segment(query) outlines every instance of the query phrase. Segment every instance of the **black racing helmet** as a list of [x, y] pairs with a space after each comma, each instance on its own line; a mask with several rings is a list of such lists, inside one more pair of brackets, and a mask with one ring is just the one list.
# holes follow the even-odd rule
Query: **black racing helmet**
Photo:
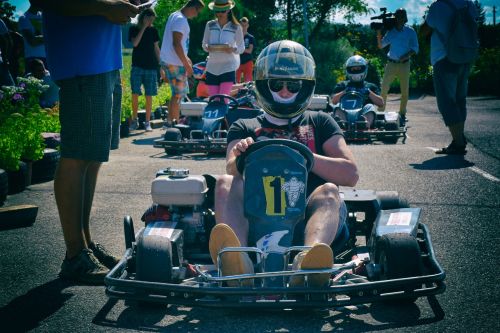
[[[255, 62], [254, 71], [254, 77], [257, 97], [265, 112], [275, 117], [285, 119], [290, 119], [303, 113], [308, 106], [313, 95], [315, 87], [315, 63], [313, 58], [309, 51], [302, 45], [293, 41], [287, 40], [281, 40], [270, 44], [261, 52]], [[278, 92], [285, 87], [291, 93], [292, 97], [285, 99], [278, 96]]]

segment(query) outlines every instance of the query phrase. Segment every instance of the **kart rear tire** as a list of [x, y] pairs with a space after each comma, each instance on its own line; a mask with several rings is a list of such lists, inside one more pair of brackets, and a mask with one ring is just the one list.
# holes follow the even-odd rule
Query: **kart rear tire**
[[167, 128], [165, 133], [164, 136], [164, 140], [167, 141], [175, 141], [175, 142], [183, 140], [182, 139], [182, 134], [179, 128]]
[[160, 282], [167, 283], [172, 282], [172, 249], [170, 240], [167, 238], [159, 236], [145, 236], [144, 234], [138, 239], [136, 261], [136, 279], [140, 281]]
[[[168, 128], [165, 133], [164, 136], [164, 140], [167, 141], [179, 142], [182, 141], [182, 133], [180, 129], [176, 128]], [[165, 153], [168, 155], [178, 155], [180, 154], [179, 150], [174, 149], [170, 148], [165, 148]]]
[[127, 215], [124, 219], [124, 228], [125, 248], [127, 249], [131, 249], [132, 247], [133, 242], [135, 242], [135, 236], [133, 222], [132, 217]]
[[396, 144], [398, 141], [399, 137], [389, 137], [391, 138], [386, 138], [382, 139], [382, 142], [386, 144]]
[[[375, 263], [380, 265], [380, 280], [387, 280], [418, 276], [423, 274], [423, 268], [420, 248], [417, 239], [406, 233], [393, 233], [384, 235], [377, 241], [375, 253]], [[417, 297], [408, 297], [397, 302], [414, 302]]]
[[400, 198], [398, 192], [394, 191], [378, 191], [376, 195], [380, 206], [380, 209], [385, 210], [403, 208], [408, 208], [409, 206], [406, 200]]

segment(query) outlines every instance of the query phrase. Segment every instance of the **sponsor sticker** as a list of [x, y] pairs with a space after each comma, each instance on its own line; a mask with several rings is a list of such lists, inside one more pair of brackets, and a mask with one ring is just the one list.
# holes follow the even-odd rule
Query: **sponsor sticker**
[[402, 225], [406, 226], [410, 225], [412, 214], [411, 212], [398, 212], [396, 213], [391, 213], [389, 217], [387, 225]]

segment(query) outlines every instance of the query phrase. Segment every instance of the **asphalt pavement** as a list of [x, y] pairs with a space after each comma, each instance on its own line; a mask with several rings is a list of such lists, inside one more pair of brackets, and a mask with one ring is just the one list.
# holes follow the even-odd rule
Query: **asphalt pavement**
[[[487, 97], [468, 98], [469, 117], [466, 127], [466, 135], [470, 143], [465, 157], [435, 155], [433, 150], [447, 145], [451, 139], [437, 111], [435, 98], [429, 95], [410, 99], [408, 108], [409, 128], [406, 144], [362, 144], [350, 145], [360, 169], [360, 180], [356, 188], [380, 190], [396, 190], [413, 206], [422, 208], [422, 220], [429, 228], [438, 260], [446, 271], [447, 290], [432, 303], [423, 297], [411, 306], [396, 307], [380, 304], [364, 305], [314, 311], [239, 311], [228, 309], [221, 310], [172, 306], [141, 308], [127, 302], [108, 299], [102, 286], [79, 286], [61, 280], [57, 277], [64, 254], [64, 244], [54, 198], [52, 181], [29, 186], [24, 192], [8, 197], [5, 205], [32, 204], [39, 206], [37, 220], [32, 226], [0, 230], [0, 326], [3, 332], [170, 332], [174, 330], [181, 332], [302, 332], [325, 331], [360, 332], [500, 332], [500, 322], [498, 318], [500, 293], [498, 276], [500, 201], [500, 99]], [[201, 154], [167, 157], [162, 149], [152, 147], [153, 140], [161, 137], [163, 131], [156, 129], [152, 132], [134, 131], [130, 137], [122, 139], [119, 150], [112, 152], [110, 161], [103, 165], [97, 187], [91, 220], [94, 239], [106, 246], [117, 255], [123, 254], [125, 247], [122, 222], [125, 215], [132, 216], [136, 231], [141, 227], [140, 216], [151, 203], [150, 186], [157, 170], [168, 167], [189, 168], [192, 174], [220, 174], [224, 172], [224, 157]], [[388, 110], [396, 109], [399, 102], [396, 96], [389, 96]]]

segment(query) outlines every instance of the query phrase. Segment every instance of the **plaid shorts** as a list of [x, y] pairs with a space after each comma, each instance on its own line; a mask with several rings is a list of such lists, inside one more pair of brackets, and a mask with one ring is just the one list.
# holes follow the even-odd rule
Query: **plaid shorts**
[[158, 92], [157, 84], [158, 80], [158, 73], [156, 69], [145, 69], [138, 67], [133, 66], [131, 70], [130, 78], [131, 86], [132, 93], [138, 95], [142, 95], [141, 86], [142, 84], [144, 87], [146, 97], [147, 96], [156, 96]]
[[176, 97], [181, 98], [185, 97], [189, 92], [189, 87], [185, 67], [181, 66], [178, 66], [162, 63], [162, 67], [164, 70], [169, 81], [172, 93], [172, 97]]
[[105, 73], [78, 77], [56, 81], [60, 88], [60, 111], [61, 135], [61, 157], [82, 160], [105, 162], [109, 160], [110, 150], [118, 148], [119, 142], [120, 119], [122, 90], [119, 70]]

